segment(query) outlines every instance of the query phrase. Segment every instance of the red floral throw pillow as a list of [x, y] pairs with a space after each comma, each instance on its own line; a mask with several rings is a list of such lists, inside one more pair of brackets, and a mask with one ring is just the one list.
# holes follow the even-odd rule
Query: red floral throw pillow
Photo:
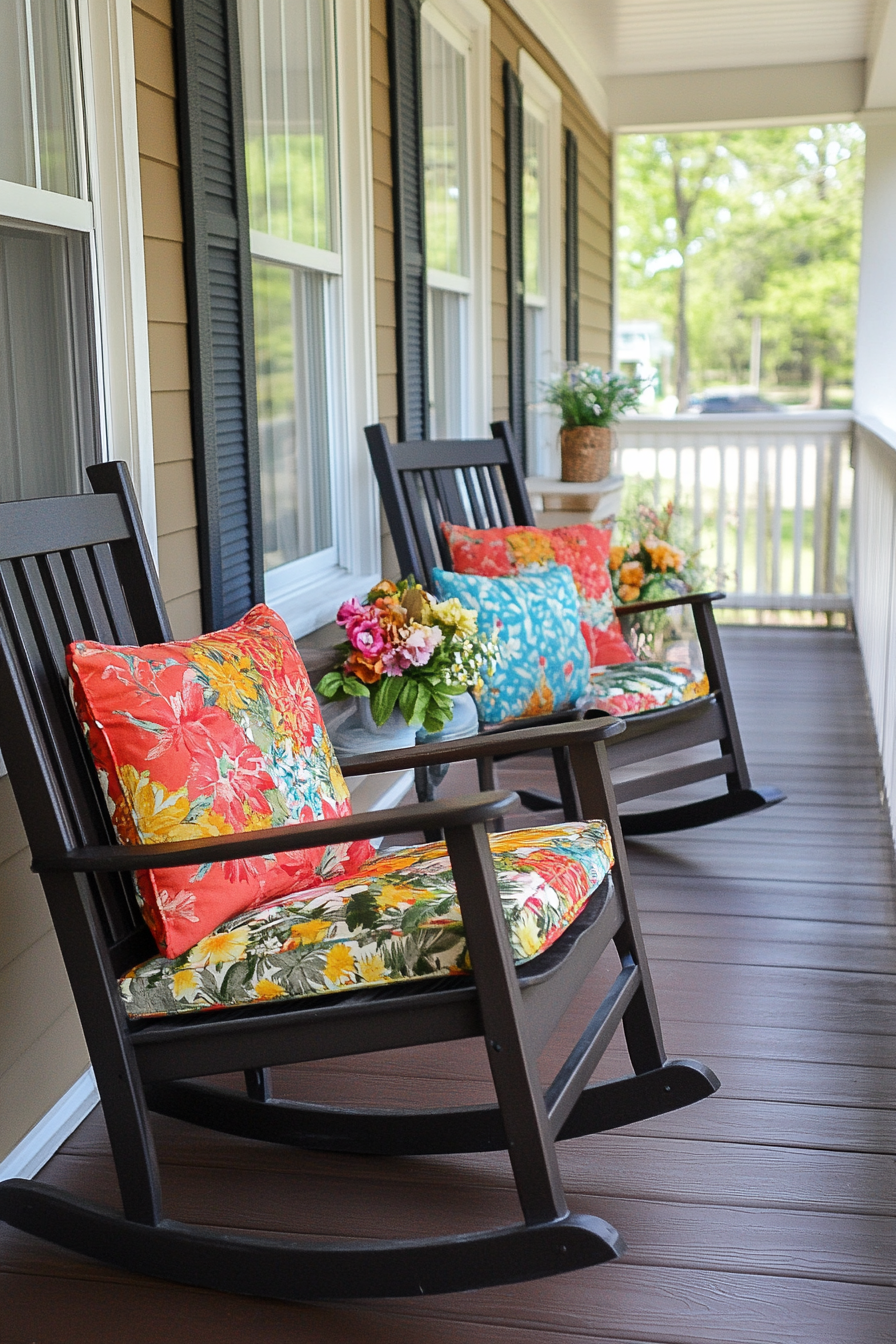
[[611, 531], [587, 524], [556, 528], [551, 530], [520, 526], [478, 530], [443, 522], [442, 529], [450, 549], [453, 569], [457, 572], [494, 577], [509, 576], [565, 564], [571, 569], [579, 601], [579, 619], [593, 667], [635, 661], [636, 655], [625, 640], [614, 607], [614, 597], [608, 567]]
[[[119, 841], [132, 844], [187, 840], [351, 814], [349, 792], [329, 742], [303, 662], [282, 619], [261, 604], [228, 629], [185, 641], [129, 648], [82, 641], [69, 646], [67, 657], [74, 705], [86, 734]], [[368, 841], [234, 861], [138, 872], [137, 884], [145, 918], [163, 956], [179, 956], [232, 916], [252, 907], [351, 873], [375, 854]]]

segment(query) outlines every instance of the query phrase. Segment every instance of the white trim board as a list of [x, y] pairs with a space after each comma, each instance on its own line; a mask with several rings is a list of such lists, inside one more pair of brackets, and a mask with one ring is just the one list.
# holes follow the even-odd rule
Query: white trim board
[[11, 1179], [30, 1179], [38, 1173], [99, 1102], [99, 1096], [92, 1067], [89, 1067], [16, 1146], [0, 1164], [0, 1181]]
[[616, 133], [766, 126], [856, 119], [864, 102], [864, 63], [861, 59], [800, 65], [784, 65], [617, 76], [606, 80], [611, 126]]

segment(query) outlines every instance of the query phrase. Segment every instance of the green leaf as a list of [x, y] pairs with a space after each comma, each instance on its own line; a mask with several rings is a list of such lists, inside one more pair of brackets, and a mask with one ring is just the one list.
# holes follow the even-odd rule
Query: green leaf
[[346, 695], [357, 698], [370, 698], [370, 691], [369, 687], [354, 677], [345, 677], [343, 684], [343, 688]]
[[401, 677], [383, 677], [376, 685], [371, 695], [371, 711], [374, 721], [378, 726], [382, 726], [390, 716], [399, 698], [401, 687]]
[[333, 670], [322, 677], [315, 688], [318, 694], [327, 699], [333, 699], [342, 698], [345, 694], [343, 673], [339, 670]]
[[406, 722], [410, 723], [410, 719], [413, 714], [416, 697], [416, 683], [409, 679], [400, 678], [401, 686], [398, 703]]
[[416, 691], [411, 717], [406, 720], [411, 727], [421, 727], [431, 699], [430, 687], [423, 681], [415, 683]]

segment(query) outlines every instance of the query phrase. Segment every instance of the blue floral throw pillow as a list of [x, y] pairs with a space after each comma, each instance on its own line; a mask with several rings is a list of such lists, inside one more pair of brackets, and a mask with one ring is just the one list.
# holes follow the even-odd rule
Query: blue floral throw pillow
[[499, 644], [499, 662], [493, 676], [487, 676], [476, 697], [481, 721], [494, 724], [512, 718], [537, 716], [572, 706], [589, 683], [590, 658], [580, 627], [579, 602], [571, 571], [564, 565], [539, 574], [492, 578], [434, 568], [433, 581], [443, 599], [456, 598], [465, 606], [477, 610], [480, 633], [495, 631]]

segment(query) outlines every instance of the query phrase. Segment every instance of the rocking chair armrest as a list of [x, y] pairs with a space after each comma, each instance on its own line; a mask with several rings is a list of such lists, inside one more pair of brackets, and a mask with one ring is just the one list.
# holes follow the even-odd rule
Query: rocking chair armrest
[[34, 856], [31, 868], [37, 872], [115, 872], [185, 866], [241, 859], [406, 832], [470, 826], [497, 818], [519, 800], [515, 792], [489, 791], [442, 802], [438, 801], [263, 830], [178, 842], [143, 845], [102, 845], [81, 847], [56, 856]]
[[633, 615], [648, 611], [687, 605], [697, 605], [710, 604], [723, 598], [727, 595], [721, 591], [679, 594], [662, 599], [618, 605], [614, 609], [617, 615]]
[[339, 761], [344, 776], [352, 776], [494, 757], [498, 751], [501, 755], [524, 754], [539, 750], [602, 741], [624, 731], [626, 725], [622, 719], [606, 716], [599, 718], [521, 727], [500, 735], [500, 747], [493, 734], [483, 733], [473, 736], [423, 744], [398, 750], [347, 757]]

